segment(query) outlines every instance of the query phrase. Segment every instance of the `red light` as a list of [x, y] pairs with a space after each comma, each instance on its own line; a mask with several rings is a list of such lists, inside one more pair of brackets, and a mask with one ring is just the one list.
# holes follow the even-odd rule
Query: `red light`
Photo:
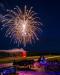
[[22, 52], [22, 57], [25, 58], [26, 58], [26, 51]]

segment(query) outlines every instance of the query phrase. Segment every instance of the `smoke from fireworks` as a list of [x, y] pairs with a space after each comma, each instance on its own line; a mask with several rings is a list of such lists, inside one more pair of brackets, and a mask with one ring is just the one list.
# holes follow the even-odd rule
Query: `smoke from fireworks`
[[14, 10], [8, 10], [8, 12], [5, 16], [4, 14], [4, 18], [2, 22], [3, 24], [3, 28], [6, 28], [6, 34], [5, 32], [6, 37], [10, 37], [12, 42], [13, 39], [14, 41], [14, 43], [18, 43], [18, 46], [21, 42], [24, 46], [28, 43], [32, 43], [32, 39], [33, 40], [37, 39], [38, 41], [37, 33], [36, 35], [37, 31], [40, 31], [42, 29], [38, 27], [41, 25], [41, 22], [39, 22], [39, 17], [37, 17], [35, 12], [33, 10], [32, 12], [32, 7], [28, 10], [25, 5], [23, 12], [17, 5], [16, 9], [15, 7]]

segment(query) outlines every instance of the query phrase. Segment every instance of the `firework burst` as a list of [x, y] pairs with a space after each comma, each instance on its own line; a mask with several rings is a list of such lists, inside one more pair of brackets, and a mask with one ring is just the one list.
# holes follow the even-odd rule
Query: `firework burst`
[[33, 40], [37, 39], [38, 41], [37, 33], [36, 35], [37, 31], [41, 31], [41, 28], [38, 27], [41, 25], [41, 22], [39, 22], [39, 17], [37, 17], [35, 12], [33, 10], [32, 12], [32, 7], [28, 10], [25, 5], [23, 12], [17, 5], [15, 9], [14, 7], [14, 10], [6, 10], [9, 12], [7, 14], [3, 16], [5, 18], [2, 20], [3, 26], [2, 28], [6, 28], [6, 34], [5, 32], [6, 37], [10, 37], [12, 42], [13, 39], [14, 41], [14, 43], [18, 43], [18, 46], [21, 42], [25, 47], [27, 43], [32, 43], [32, 39]]

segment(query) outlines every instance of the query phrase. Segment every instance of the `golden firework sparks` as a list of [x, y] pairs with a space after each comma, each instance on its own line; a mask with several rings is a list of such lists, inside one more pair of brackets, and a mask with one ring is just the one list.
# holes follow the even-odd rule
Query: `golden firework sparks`
[[4, 18], [2, 22], [3, 22], [3, 28], [7, 28], [7, 29], [5, 34], [7, 38], [9, 36], [11, 39], [11, 41], [14, 40], [14, 43], [18, 43], [19, 46], [20, 43], [24, 44], [25, 47], [27, 43], [32, 43], [32, 39], [33, 40], [37, 39], [38, 41], [37, 33], [36, 35], [37, 31], [41, 31], [41, 28], [38, 27], [41, 25], [41, 22], [39, 22], [39, 17], [37, 17], [35, 12], [33, 10], [32, 12], [32, 7], [28, 10], [25, 5], [23, 12], [17, 5], [15, 9], [14, 7], [14, 10], [8, 10], [8, 12], [5, 16], [4, 14]]

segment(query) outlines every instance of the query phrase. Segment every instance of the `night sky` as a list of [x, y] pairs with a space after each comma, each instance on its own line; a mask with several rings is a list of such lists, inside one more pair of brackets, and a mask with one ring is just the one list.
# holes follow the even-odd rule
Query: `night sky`
[[10, 39], [5, 37], [4, 35], [4, 31], [1, 31], [0, 29], [0, 49], [9, 49], [16, 48], [23, 48], [27, 50], [28, 51], [32, 51], [47, 52], [52, 52], [57, 53], [55, 52], [59, 53], [60, 51], [60, 4], [59, 0], [0, 0], [0, 14], [5, 14], [6, 13], [6, 9], [12, 9], [18, 5], [22, 10], [26, 4], [29, 9], [32, 5], [33, 6], [33, 10], [38, 13], [38, 15], [41, 19], [42, 24], [43, 22], [43, 26], [41, 27], [43, 31], [44, 32], [40, 33], [39, 38], [41, 40], [34, 42], [36, 43], [30, 44], [25, 47], [24, 46], [20, 44], [20, 46], [18, 47], [18, 45], [13, 43], [13, 40], [10, 44]]

